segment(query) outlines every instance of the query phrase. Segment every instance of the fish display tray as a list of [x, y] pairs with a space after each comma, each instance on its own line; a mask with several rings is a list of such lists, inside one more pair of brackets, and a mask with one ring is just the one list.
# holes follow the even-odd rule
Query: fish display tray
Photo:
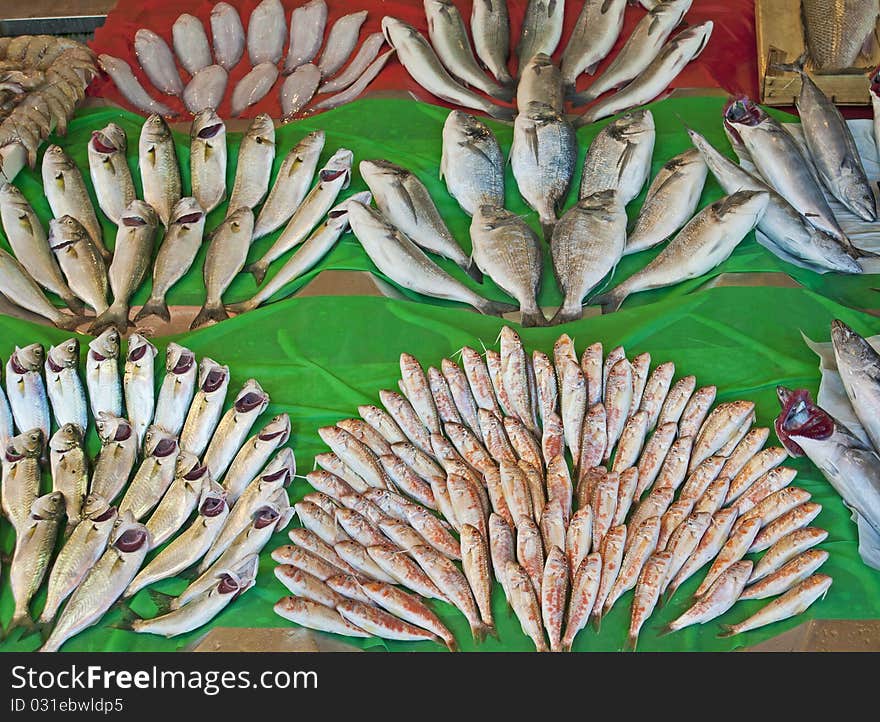
[[[761, 103], [772, 106], [792, 106], [800, 91], [801, 85], [800, 77], [796, 73], [781, 71], [770, 67], [777, 63], [793, 63], [805, 50], [804, 31], [800, 0], [756, 0], [755, 5], [757, 59]], [[869, 71], [880, 65], [880, 49], [875, 49], [871, 57], [858, 59], [859, 65], [844, 72], [827, 74], [811, 73], [813, 80], [837, 105], [865, 105], [870, 103], [869, 92]], [[812, 70], [808, 61], [807, 70]]]

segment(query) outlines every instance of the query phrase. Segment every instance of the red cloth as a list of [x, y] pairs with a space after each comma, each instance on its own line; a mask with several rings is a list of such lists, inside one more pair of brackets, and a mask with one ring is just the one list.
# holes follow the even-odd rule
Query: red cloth
[[[684, 70], [673, 83], [672, 87], [724, 89], [731, 93], [757, 96], [757, 72], [755, 56], [754, 0], [695, 0], [685, 22], [692, 25], [711, 19], [714, 23], [713, 35], [701, 56]], [[209, 14], [215, 3], [205, 0], [120, 0], [103, 26], [96, 31], [91, 47], [98, 53], [105, 53], [126, 59], [150, 95], [184, 113], [185, 109], [178, 99], [163, 95], [153, 88], [137, 63], [133, 48], [134, 34], [141, 26], [155, 31], [171, 45], [171, 27], [180, 14], [187, 12], [201, 19], [210, 38]], [[338, 17], [361, 8], [370, 12], [361, 32], [362, 39], [369, 33], [380, 31], [381, 17], [391, 15], [412, 24], [427, 37], [427, 25], [422, 2], [418, 0], [327, 0], [329, 11], [327, 31]], [[408, 91], [421, 100], [447, 105], [416, 84], [397, 60], [393, 57], [366, 91]], [[263, 99], [244, 113], [244, 117], [252, 117], [261, 111], [276, 117], [280, 116], [279, 83]], [[528, 0], [508, 0], [513, 55]], [[221, 116], [228, 117], [232, 88], [250, 69], [246, 50], [243, 58], [230, 74], [224, 102], [219, 110]], [[104, 97], [133, 110], [108, 78], [102, 77], [93, 83], [89, 93]], [[563, 34], [555, 58], [560, 57], [579, 13], [582, 2], [568, 0]], [[614, 50], [599, 69], [610, 61], [645, 11], [639, 6], [627, 8], [624, 29]], [[231, 4], [238, 8], [245, 30], [251, 12], [260, 0], [232, 0]], [[472, 0], [457, 0], [456, 4], [469, 27]], [[306, 0], [282, 0], [289, 21], [290, 11]], [[586, 88], [592, 80], [584, 74], [578, 82], [578, 89]], [[189, 79], [184, 70], [180, 68], [182, 78]]]

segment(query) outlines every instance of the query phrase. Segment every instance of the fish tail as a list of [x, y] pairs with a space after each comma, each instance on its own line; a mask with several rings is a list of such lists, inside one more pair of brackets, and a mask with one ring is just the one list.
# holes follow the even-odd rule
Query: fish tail
[[478, 267], [472, 258], [467, 260], [466, 265], [461, 265], [462, 269], [477, 283], [483, 283], [483, 274]]
[[516, 115], [515, 109], [501, 106], [489, 103], [485, 109], [486, 112], [495, 119], [505, 121], [513, 121]]
[[134, 322], [136, 323], [150, 316], [157, 316], [166, 322], [170, 322], [170, 311], [163, 297], [150, 297], [145, 303], [141, 309], [134, 318]]
[[494, 629], [488, 625], [481, 622], [471, 624], [471, 631], [474, 641], [479, 644], [485, 641], [490, 632], [494, 634]]
[[592, 615], [592, 625], [596, 634], [599, 634], [601, 629], [602, 615], [601, 609], [599, 612]]
[[74, 316], [82, 316], [84, 312], [84, 305], [81, 300], [74, 295], [70, 290], [62, 292], [61, 297], [67, 307]]
[[536, 307], [534, 310], [522, 311], [521, 318], [521, 322], [524, 327], [543, 327], [548, 325], [547, 320], [539, 308]]
[[597, 119], [597, 113], [591, 108], [586, 111], [572, 122], [573, 126], [577, 128], [587, 125], [593, 122]]
[[252, 298], [248, 300], [237, 303], [226, 305], [226, 310], [236, 315], [254, 310], [261, 304]]
[[599, 295], [594, 297], [590, 300], [590, 305], [600, 305], [602, 308], [602, 313], [607, 314], [619, 310], [622, 304], [629, 294], [622, 286], [618, 286], [608, 292]]
[[59, 318], [54, 321], [54, 325], [58, 328], [64, 330], [72, 331], [76, 330], [79, 326], [85, 322], [85, 317], [81, 315], [76, 315], [60, 314]]
[[543, 239], [549, 244], [552, 238], [553, 232], [557, 221], [555, 217], [553, 220], [548, 222], [541, 219], [541, 227]]
[[14, 629], [21, 628], [25, 630], [25, 635], [29, 632], [37, 630], [37, 626], [30, 617], [26, 608], [24, 609], [16, 609], [10, 622], [5, 631], [7, 638]]
[[850, 242], [847, 252], [853, 259], [868, 258], [875, 258], [880, 257], [878, 253], [859, 248], [854, 245]]
[[496, 98], [505, 102], [509, 102], [513, 100], [515, 90], [513, 85], [507, 84], [499, 84], [497, 87], [492, 89], [491, 97]]
[[92, 335], [97, 335], [106, 328], [113, 326], [119, 331], [120, 335], [124, 334], [128, 325], [128, 306], [114, 303], [108, 309], [98, 316], [89, 328], [88, 333]]
[[637, 648], [638, 638], [638, 634], [629, 634], [626, 643], [624, 647], [624, 651], [628, 651], [635, 652]]
[[567, 637], [562, 640], [562, 651], [571, 653], [573, 644], [574, 639], [568, 639]]
[[580, 92], [573, 92], [575, 87], [571, 87], [572, 93], [569, 98], [569, 100], [573, 106], [578, 107], [585, 105], [597, 97], [591, 90], [590, 88]]
[[261, 285], [267, 272], [268, 264], [261, 259], [261, 260], [249, 265], [245, 269], [246, 272], [250, 273], [254, 276], [256, 284]]
[[491, 300], [480, 297], [480, 300], [474, 304], [478, 311], [486, 315], [500, 316], [504, 313], [512, 312], [519, 308], [515, 305], [492, 301]]
[[172, 602], [177, 598], [172, 595], [163, 593], [156, 590], [150, 589], [148, 591], [148, 595], [157, 608], [157, 615], [164, 614], [170, 610]]
[[583, 308], [579, 302], [576, 307], [563, 305], [559, 307], [559, 308], [550, 321], [550, 325], [556, 325], [578, 320], [582, 319], [583, 313]]
[[736, 635], [738, 632], [735, 625], [731, 625], [721, 624], [722, 632], [718, 634], [718, 638], [727, 638]]
[[804, 67], [809, 56], [809, 52], [806, 48], [799, 58], [792, 63], [775, 63], [770, 65], [771, 69], [782, 71], [793, 72], [803, 75], [804, 73]]
[[205, 303], [191, 324], [190, 329], [193, 330], [209, 325], [221, 322], [228, 319], [228, 314], [220, 301], [212, 303]]

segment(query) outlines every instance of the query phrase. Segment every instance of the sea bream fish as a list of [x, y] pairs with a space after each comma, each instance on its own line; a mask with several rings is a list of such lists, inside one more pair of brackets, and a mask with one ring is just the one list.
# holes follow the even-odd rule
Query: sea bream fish
[[16, 427], [21, 434], [38, 428], [42, 433], [44, 442], [49, 439], [50, 419], [48, 396], [42, 374], [44, 366], [45, 352], [41, 344], [34, 343], [22, 348], [17, 346], [7, 361], [5, 371], [6, 395]]
[[622, 30], [627, 0], [586, 0], [583, 4], [561, 59], [561, 67], [564, 83], [567, 89], [572, 91], [581, 73], [586, 72], [592, 75], [598, 65], [612, 50]]
[[190, 137], [190, 171], [192, 194], [206, 214], [217, 207], [226, 196], [226, 169], [227, 163], [226, 126], [213, 109], [206, 109], [197, 114], [192, 123]]
[[467, 214], [473, 216], [481, 204], [504, 206], [504, 157], [497, 139], [492, 131], [484, 123], [473, 116], [462, 111], [454, 110], [449, 113], [444, 124], [442, 136], [443, 141], [439, 175], [444, 180], [449, 193]]
[[529, 0], [521, 26], [521, 33], [516, 49], [518, 63], [517, 76], [531, 58], [537, 54], [542, 53], [552, 56], [556, 49], [561, 38], [563, 27], [565, 11], [565, 0]]
[[876, 0], [803, 0], [801, 9], [804, 25], [804, 33], [808, 52], [818, 72], [839, 71], [850, 68], [856, 63], [861, 53], [870, 45], [880, 13]]
[[860, 554], [865, 564], [880, 570], [880, 457], [820, 407], [813, 403], [808, 390], [793, 391], [781, 386], [776, 391], [783, 409], [775, 423], [777, 434], [787, 450], [794, 456], [806, 455], [821, 471], [851, 510], [858, 529]]
[[127, 138], [124, 130], [116, 123], [110, 123], [102, 129], [92, 132], [92, 136], [88, 143], [88, 156], [90, 175], [99, 206], [107, 218], [118, 225], [124, 210], [136, 197], [136, 191], [126, 156]]
[[476, 54], [480, 61], [502, 85], [508, 85], [514, 82], [507, 66], [510, 44], [509, 14], [506, 0], [473, 0], [470, 27]]

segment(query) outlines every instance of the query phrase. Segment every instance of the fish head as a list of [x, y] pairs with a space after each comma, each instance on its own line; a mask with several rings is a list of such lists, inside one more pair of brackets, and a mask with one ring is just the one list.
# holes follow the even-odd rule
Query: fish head
[[289, 414], [284, 414], [280, 414], [272, 418], [270, 422], [259, 432], [258, 439], [265, 442], [270, 441], [274, 441], [279, 447], [288, 441], [291, 430], [291, 424]]
[[65, 215], [60, 218], [50, 220], [49, 225], [48, 242], [53, 251], [57, 253], [84, 240], [88, 239], [88, 233], [78, 220], [69, 215]]
[[301, 159], [313, 159], [320, 155], [324, 147], [326, 139], [326, 133], [322, 130], [317, 130], [309, 133], [296, 145], [293, 152]]
[[172, 133], [165, 119], [160, 114], [152, 114], [146, 120], [143, 125], [141, 132], [141, 142], [153, 144], [172, 140]]
[[95, 421], [96, 430], [103, 444], [108, 444], [114, 442], [124, 442], [130, 439], [132, 434], [132, 428], [129, 422], [125, 419], [103, 411], [100, 411]]
[[201, 516], [209, 519], [220, 516], [228, 507], [226, 499], [227, 493], [225, 489], [218, 483], [211, 478], [210, 474], [206, 474], [203, 478], [198, 507], [198, 511]]
[[190, 350], [173, 342], [168, 345], [166, 352], [166, 372], [178, 376], [184, 375], [192, 371], [195, 366], [195, 354]]
[[194, 197], [183, 197], [174, 206], [171, 213], [171, 225], [184, 226], [203, 224], [205, 217], [205, 211]]
[[83, 504], [82, 511], [83, 517], [93, 522], [106, 522], [111, 521], [115, 524], [117, 516], [117, 511], [116, 507], [110, 505], [109, 501], [101, 494], [91, 493], [86, 496]]
[[240, 414], [244, 414], [251, 413], [256, 411], [257, 414], [262, 413], [269, 401], [269, 397], [255, 379], [249, 379], [244, 385], [237, 396], [234, 402], [235, 411]]
[[127, 362], [137, 364], [146, 358], [150, 359], [155, 358], [158, 352], [156, 348], [151, 342], [141, 335], [137, 333], [132, 333], [128, 340]]
[[39, 372], [43, 366], [45, 354], [43, 347], [38, 342], [24, 347], [16, 347], [8, 362], [10, 369], [16, 374], [23, 375], [29, 372]]
[[643, 133], [655, 133], [655, 125], [653, 115], [649, 109], [637, 109], [626, 113], [622, 116], [607, 126], [613, 134], [616, 133], [624, 137], [634, 136]]
[[156, 213], [152, 206], [141, 200], [135, 199], [124, 209], [120, 217], [120, 227], [135, 228], [147, 227], [145, 228], [155, 229], [158, 224], [158, 218]]
[[730, 216], [752, 217], [755, 225], [763, 215], [769, 202], [770, 195], [767, 191], [759, 190], [744, 190], [738, 191], [715, 202], [714, 207], [717, 216], [721, 221]]
[[108, 155], [119, 152], [125, 153], [127, 145], [127, 138], [124, 130], [118, 125], [111, 122], [101, 130], [93, 131], [89, 144], [89, 148], [99, 153]]
[[271, 116], [265, 113], [259, 113], [253, 120], [246, 133], [246, 137], [259, 145], [272, 146], [275, 142], [275, 127]]
[[584, 211], [600, 211], [613, 212], [622, 210], [622, 197], [616, 189], [606, 189], [587, 195], [578, 202], [577, 206]]
[[216, 588], [219, 594], [232, 594], [234, 599], [242, 594], [255, 584], [259, 563], [259, 558], [257, 554], [252, 554], [244, 559], [235, 569], [227, 570], [221, 573]]
[[31, 519], [39, 521], [57, 520], [63, 515], [65, 507], [64, 495], [60, 491], [56, 491], [42, 496], [36, 499], [32, 504], [30, 509]]
[[[268, 503], [259, 507], [252, 515], [252, 524], [255, 529], [262, 529], [276, 524], [282, 516], [282, 511], [274, 504]], [[286, 491], [282, 489], [281, 491], [286, 495]]]
[[224, 221], [220, 228], [225, 227], [235, 233], [242, 233], [247, 236], [248, 242], [252, 235], [254, 222], [254, 215], [252, 209], [246, 206], [242, 206], [229, 215]]
[[359, 171], [364, 180], [369, 184], [380, 179], [388, 181], [402, 180], [407, 175], [407, 171], [401, 167], [389, 161], [382, 159], [366, 159], [359, 162]]
[[870, 186], [864, 182], [864, 175], [859, 163], [847, 159], [839, 169], [839, 185], [848, 205], [856, 209], [859, 215], [867, 218], [876, 219], [877, 215], [877, 204]]
[[391, 16], [384, 16], [381, 22], [381, 30], [388, 44], [397, 49], [399, 45], [414, 34], [419, 35], [418, 31], [411, 25]]
[[326, 224], [333, 230], [337, 232], [345, 232], [349, 227], [349, 220], [348, 211], [351, 203], [360, 203], [366, 205], [372, 202], [372, 194], [368, 191], [363, 191], [355, 194], [333, 208], [328, 212]]
[[832, 416], [813, 402], [810, 394], [806, 389], [792, 390], [781, 386], [776, 389], [782, 408], [774, 424], [779, 440], [792, 456], [804, 456], [803, 448], [797, 442], [798, 436], [813, 440], [826, 440], [834, 433], [836, 423]]
[[207, 108], [198, 113], [194, 118], [191, 129], [191, 141], [212, 141], [218, 143], [224, 142], [226, 130], [225, 125], [214, 109]]
[[76, 167], [73, 161], [60, 146], [53, 144], [46, 149], [43, 159], [43, 165], [50, 170], [51, 174], [57, 177], [66, 171], [70, 171]]
[[834, 319], [831, 325], [831, 337], [837, 363], [839, 368], [848, 374], [859, 374], [864, 375], [876, 381], [880, 375], [880, 356], [868, 341], [839, 319]]
[[0, 188], [0, 204], [8, 205], [25, 210], [31, 208], [24, 195], [18, 188], [10, 183], [4, 183]]
[[118, 516], [112, 542], [112, 546], [121, 554], [131, 554], [142, 553], [151, 546], [152, 539], [150, 533], [145, 525], [136, 521], [131, 511], [127, 510]]
[[78, 424], [72, 423], [66, 423], [53, 435], [50, 441], [50, 449], [56, 452], [63, 453], [82, 446], [84, 433], [83, 429]]
[[353, 159], [353, 153], [350, 149], [340, 148], [331, 157], [323, 168], [319, 172], [319, 181], [322, 183], [328, 183], [342, 179], [341, 189], [347, 188], [350, 182]]
[[8, 443], [5, 452], [5, 460], [9, 462], [15, 462], [24, 459], [36, 459], [42, 454], [44, 438], [42, 430], [35, 428], [20, 434], [11, 438]]
[[118, 332], [115, 328], [111, 327], [104, 331], [101, 335], [94, 339], [89, 344], [89, 360], [101, 362], [118, 358], [120, 350], [120, 336]]
[[176, 463], [176, 457], [179, 452], [179, 448], [177, 437], [167, 432], [163, 427], [156, 425], [151, 425], [147, 430], [144, 437], [144, 452], [146, 456], [162, 459], [173, 456]]
[[207, 466], [202, 466], [197, 456], [191, 452], [181, 449], [175, 462], [175, 478], [184, 478], [191, 481], [197, 481], [201, 479], [207, 470]]
[[198, 380], [199, 388], [204, 394], [209, 394], [221, 392], [225, 394], [225, 389], [229, 380], [229, 367], [221, 365], [206, 356], [199, 365], [199, 378]]
[[530, 100], [524, 114], [528, 118], [539, 124], [544, 124], [563, 121], [564, 117], [549, 104], [541, 101]]
[[296, 462], [293, 450], [288, 447], [284, 447], [276, 454], [266, 467], [260, 477], [262, 481], [269, 483], [275, 483], [282, 487], [288, 487], [292, 481], [296, 473]]
[[509, 220], [512, 214], [502, 207], [490, 204], [481, 204], [476, 210], [474, 216], [474, 220], [478, 227], [485, 231], [490, 231]]
[[78, 338], [72, 337], [52, 347], [48, 351], [46, 362], [46, 366], [52, 371], [56, 373], [69, 368], [75, 368], [78, 366], [80, 354], [80, 344]]
[[739, 96], [730, 99], [723, 109], [723, 121], [726, 128], [738, 142], [743, 143], [739, 129], [745, 127], [755, 127], [766, 119], [767, 115], [759, 105], [746, 96]]

